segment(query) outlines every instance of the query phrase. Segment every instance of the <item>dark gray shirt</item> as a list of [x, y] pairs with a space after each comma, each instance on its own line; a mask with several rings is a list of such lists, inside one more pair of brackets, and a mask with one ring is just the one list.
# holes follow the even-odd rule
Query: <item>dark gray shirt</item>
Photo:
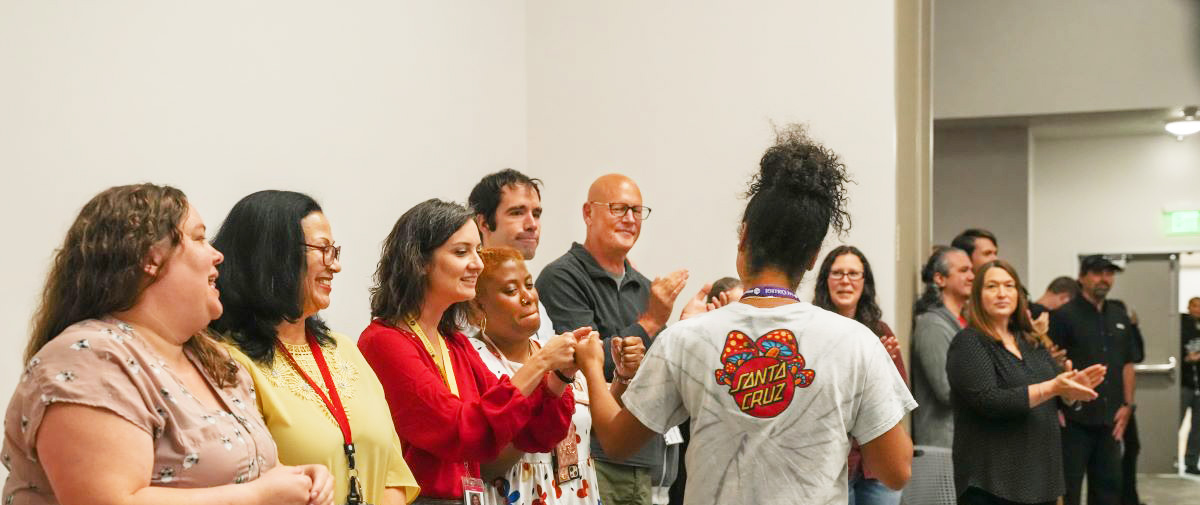
[[[652, 342], [645, 330], [636, 320], [647, 308], [650, 292], [650, 281], [625, 261], [625, 273], [619, 285], [612, 274], [603, 269], [581, 244], [574, 242], [569, 251], [546, 266], [537, 278], [536, 287], [558, 334], [588, 325], [598, 331], [608, 349], [610, 339], [615, 336], [639, 336], [648, 349]], [[663, 466], [664, 442], [662, 436], [655, 436], [635, 455], [619, 463], [652, 468]], [[615, 365], [610, 354], [605, 352], [605, 377], [611, 382]], [[593, 458], [612, 462], [603, 453], [594, 436], [592, 442]]]

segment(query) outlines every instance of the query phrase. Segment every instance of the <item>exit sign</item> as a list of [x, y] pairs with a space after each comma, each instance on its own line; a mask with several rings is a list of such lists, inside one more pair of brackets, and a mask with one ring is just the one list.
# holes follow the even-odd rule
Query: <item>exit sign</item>
[[1168, 224], [1168, 234], [1176, 235], [1181, 234], [1200, 234], [1200, 210], [1180, 210], [1178, 211], [1170, 211], [1166, 213]]

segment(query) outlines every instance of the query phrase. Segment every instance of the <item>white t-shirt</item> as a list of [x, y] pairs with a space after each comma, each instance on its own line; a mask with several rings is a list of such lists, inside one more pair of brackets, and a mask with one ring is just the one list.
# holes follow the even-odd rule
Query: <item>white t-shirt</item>
[[879, 339], [862, 324], [804, 302], [773, 308], [759, 308], [738, 302], [673, 325], [659, 335], [622, 399], [627, 409], [647, 427], [661, 433], [691, 417], [691, 439], [686, 458], [688, 473], [685, 501], [687, 505], [847, 504], [847, 457], [850, 446], [847, 434], [866, 444], [895, 426], [916, 404]]

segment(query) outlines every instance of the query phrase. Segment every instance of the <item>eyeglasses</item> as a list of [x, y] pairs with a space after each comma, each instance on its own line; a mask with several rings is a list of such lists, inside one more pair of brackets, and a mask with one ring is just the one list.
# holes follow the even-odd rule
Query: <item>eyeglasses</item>
[[632, 210], [636, 219], [641, 220], [646, 220], [651, 212], [651, 208], [641, 205], [632, 205], [624, 203], [616, 203], [594, 202], [587, 202], [593, 205], [600, 205], [607, 206], [614, 217], [621, 218]]
[[304, 243], [305, 247], [321, 251], [323, 262], [326, 266], [332, 265], [332, 263], [339, 260], [342, 248], [341, 246], [327, 245], [316, 245]]
[[864, 276], [864, 271], [839, 271], [831, 271], [829, 275], [829, 279], [839, 280], [845, 278], [854, 281], [862, 280]]

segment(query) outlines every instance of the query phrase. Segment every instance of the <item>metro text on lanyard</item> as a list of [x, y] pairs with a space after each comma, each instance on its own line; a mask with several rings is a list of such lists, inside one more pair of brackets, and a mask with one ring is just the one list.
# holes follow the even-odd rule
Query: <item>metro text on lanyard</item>
[[800, 300], [796, 294], [791, 290], [783, 287], [773, 286], [755, 286], [745, 290], [741, 299], [752, 298], [767, 298], [771, 297], [788, 299], [799, 302]]

